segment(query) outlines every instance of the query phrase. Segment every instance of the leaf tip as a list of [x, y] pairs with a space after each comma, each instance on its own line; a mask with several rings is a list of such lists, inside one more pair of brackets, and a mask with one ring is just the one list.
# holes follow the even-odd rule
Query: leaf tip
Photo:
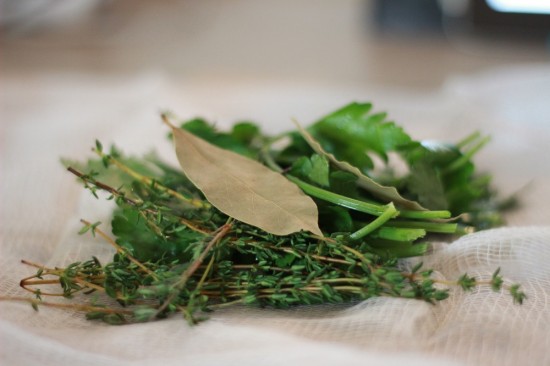
[[168, 114], [166, 112], [162, 112], [161, 115], [162, 122], [172, 129], [176, 129], [176, 127], [170, 122]]
[[309, 229], [309, 231], [317, 236], [324, 238], [324, 235], [318, 226], [314, 226]]

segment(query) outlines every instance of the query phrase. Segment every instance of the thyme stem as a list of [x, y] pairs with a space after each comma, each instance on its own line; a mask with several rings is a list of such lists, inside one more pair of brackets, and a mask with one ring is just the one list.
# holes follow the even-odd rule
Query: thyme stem
[[117, 159], [110, 155], [105, 155], [102, 151], [98, 149], [93, 150], [102, 158], [108, 159], [112, 163], [119, 169], [137, 180], [145, 184], [165, 192], [183, 202], [191, 205], [197, 208], [208, 208], [209, 206], [200, 200], [186, 197], [182, 194], [169, 188], [164, 186], [155, 180], [141, 174], [132, 169]]
[[193, 274], [200, 266], [204, 260], [206, 256], [217, 243], [228, 233], [231, 228], [231, 223], [227, 223], [220, 228], [214, 236], [208, 243], [205, 248], [200, 254], [196, 260], [183, 272], [180, 278], [172, 287], [173, 291], [157, 310], [153, 316], [157, 316], [165, 310], [172, 302], [177, 296], [179, 292], [185, 285], [188, 280]]
[[[158, 281], [157, 275], [149, 269], [143, 264], [135, 258], [125, 249], [119, 245], [109, 236], [104, 232], [96, 227], [94, 226], [93, 231], [100, 235], [106, 242], [110, 244], [115, 248], [118, 253], [122, 254], [126, 257], [133, 263], [140, 268], [146, 273]], [[81, 222], [89, 226], [93, 224], [81, 218]]]
[[[114, 196], [119, 198], [131, 206], [138, 208], [140, 212], [144, 212], [154, 216], [158, 215], [159, 211], [155, 209], [142, 207], [144, 203], [140, 200], [132, 199], [128, 197], [122, 192], [106, 184], [96, 180], [89, 176], [82, 173], [71, 167], [66, 169], [86, 183], [91, 184], [98, 188], [110, 193]], [[207, 230], [202, 229], [192, 222], [184, 218], [178, 216], [172, 215], [177, 218], [180, 222], [188, 227], [194, 231], [204, 234], [210, 234]]]
[[43, 306], [55, 308], [68, 309], [77, 311], [88, 312], [99, 312], [108, 314], [112, 314], [133, 315], [133, 310], [116, 309], [104, 307], [87, 305], [81, 304], [67, 304], [47, 302], [29, 298], [24, 297], [20, 297], [0, 296], [0, 301], [7, 301], [24, 302], [32, 304], [35, 306]]

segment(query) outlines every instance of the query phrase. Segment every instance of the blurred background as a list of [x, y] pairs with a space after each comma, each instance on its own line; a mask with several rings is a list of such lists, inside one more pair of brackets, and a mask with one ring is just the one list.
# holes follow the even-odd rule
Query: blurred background
[[490, 68], [529, 63], [547, 63], [550, 58], [550, 1], [540, 0], [338, 0], [282, 0], [278, 1], [250, 0], [156, 0], [0, 0], [1, 52], [1, 76], [81, 72], [105, 75], [134, 75], [145, 72], [158, 71], [175, 81], [191, 83], [260, 81], [319, 82], [333, 85], [360, 86], [375, 84], [426, 90], [440, 87], [450, 75], [481, 72]]

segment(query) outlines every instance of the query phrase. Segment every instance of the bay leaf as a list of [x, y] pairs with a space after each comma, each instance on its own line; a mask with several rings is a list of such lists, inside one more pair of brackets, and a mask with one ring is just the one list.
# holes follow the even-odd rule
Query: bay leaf
[[361, 188], [369, 192], [373, 195], [385, 201], [392, 202], [402, 207], [413, 210], [427, 210], [417, 202], [409, 200], [401, 196], [395, 187], [383, 186], [379, 184], [369, 177], [364, 174], [356, 167], [344, 161], [340, 161], [332, 154], [327, 152], [313, 136], [298, 123], [294, 121], [301, 135], [316, 153], [327, 158], [333, 165], [344, 171], [354, 174], [357, 178], [357, 185]]
[[176, 127], [164, 120], [172, 129], [174, 136], [176, 155], [185, 174], [204, 195], [211, 204], [222, 212], [238, 220], [276, 235], [286, 235], [303, 230], [322, 236], [323, 235], [318, 225], [318, 211], [315, 202], [308, 196], [302, 192], [300, 188], [280, 174], [268, 168], [256, 161], [230, 151], [219, 148], [192, 134]]

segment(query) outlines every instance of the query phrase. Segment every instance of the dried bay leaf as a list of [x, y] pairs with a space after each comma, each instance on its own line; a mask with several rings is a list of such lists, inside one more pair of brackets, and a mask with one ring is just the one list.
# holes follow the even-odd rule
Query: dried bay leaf
[[408, 209], [415, 210], [427, 210], [417, 202], [406, 199], [400, 195], [395, 187], [382, 186], [364, 174], [356, 167], [344, 161], [340, 161], [333, 155], [324, 150], [320, 143], [306, 130], [295, 121], [298, 130], [302, 136], [313, 150], [318, 154], [325, 157], [335, 166], [344, 171], [354, 174], [357, 178], [357, 185], [379, 198], [386, 201], [395, 203], [395, 204]]
[[315, 202], [300, 190], [300, 188], [280, 174], [268, 168], [256, 161], [230, 151], [219, 148], [187, 132], [172, 125], [165, 119], [166, 123], [172, 128], [177, 158], [185, 174], [205, 196], [211, 204], [224, 213], [240, 221], [249, 224], [276, 235], [286, 235], [303, 230], [309, 231], [318, 235], [323, 235], [318, 225], [318, 211]]

